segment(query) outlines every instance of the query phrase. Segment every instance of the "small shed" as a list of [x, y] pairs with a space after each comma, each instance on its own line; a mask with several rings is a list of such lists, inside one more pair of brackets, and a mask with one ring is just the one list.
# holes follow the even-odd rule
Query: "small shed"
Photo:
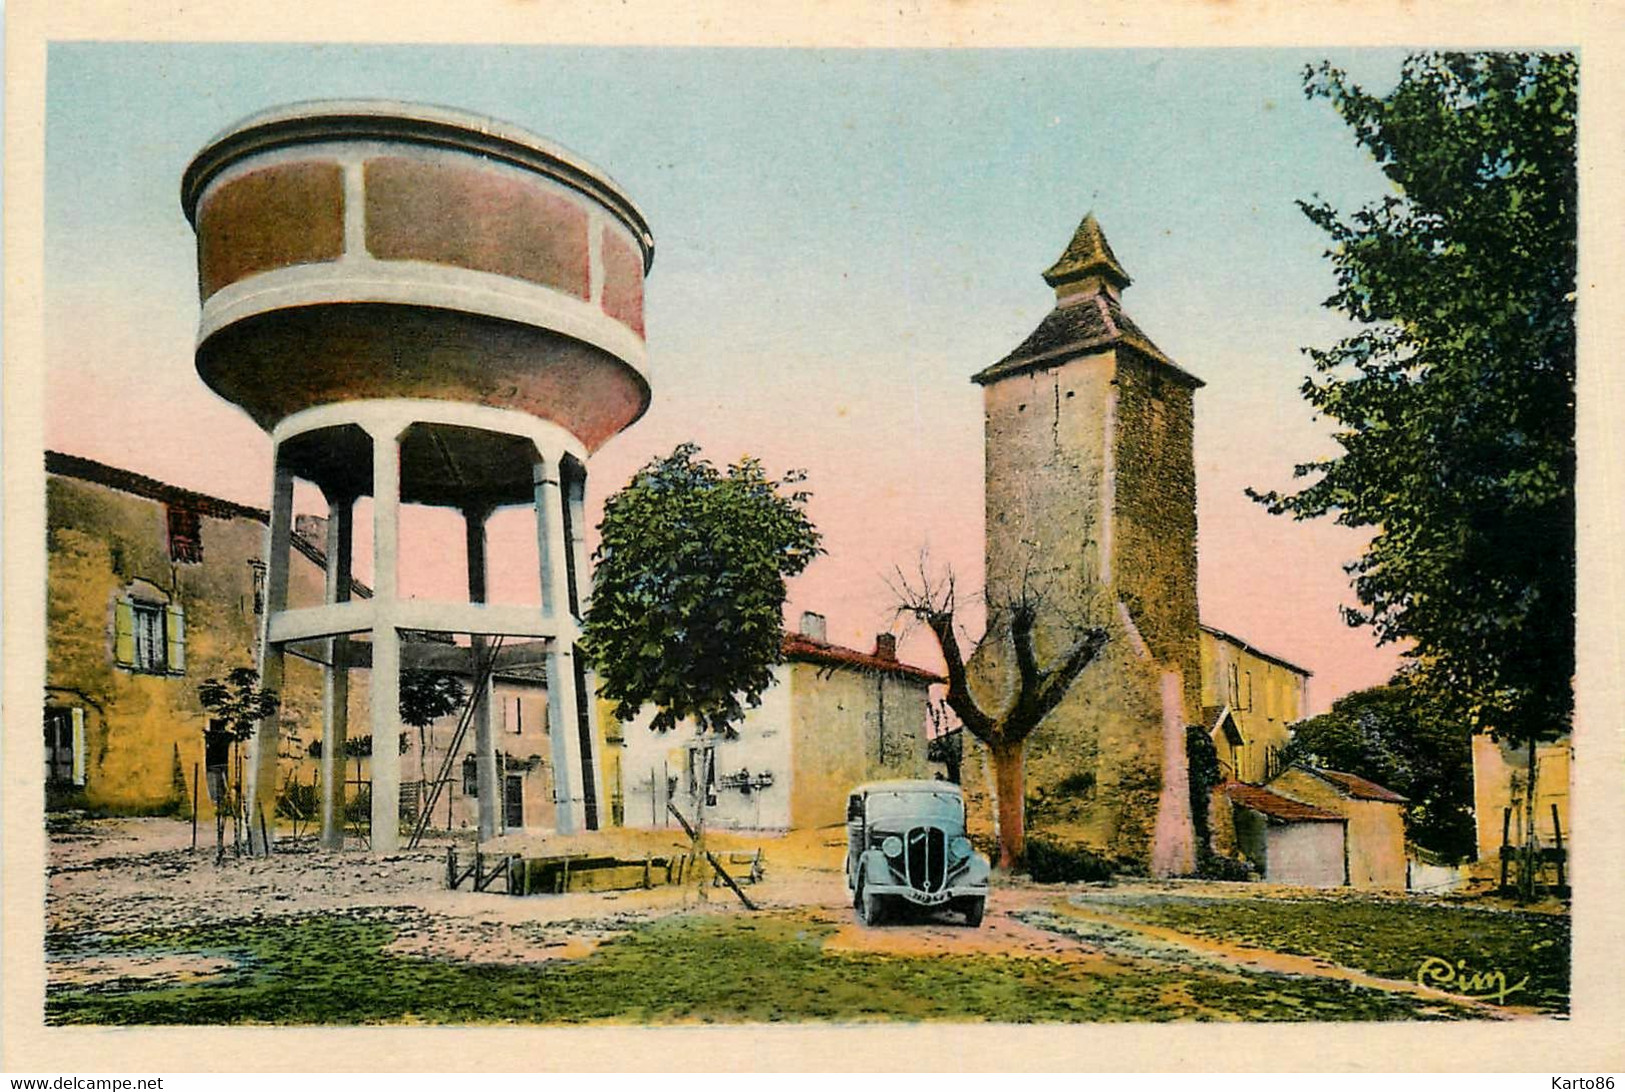
[[1347, 883], [1344, 849], [1347, 820], [1333, 812], [1283, 796], [1262, 787], [1230, 780], [1223, 789], [1231, 801], [1238, 850], [1258, 868], [1265, 882], [1312, 887], [1336, 887]]
[[1348, 884], [1358, 888], [1404, 890], [1406, 886], [1406, 857], [1403, 813], [1407, 798], [1376, 783], [1356, 775], [1304, 765], [1293, 765], [1270, 782], [1269, 789], [1277, 794], [1329, 811], [1347, 819]]

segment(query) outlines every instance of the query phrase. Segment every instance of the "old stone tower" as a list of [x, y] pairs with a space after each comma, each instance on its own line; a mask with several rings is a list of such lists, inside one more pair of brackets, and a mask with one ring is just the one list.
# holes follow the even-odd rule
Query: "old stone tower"
[[[1084, 845], [1160, 876], [1190, 872], [1195, 862], [1184, 745], [1185, 726], [1199, 720], [1200, 701], [1193, 410], [1193, 393], [1203, 382], [1174, 364], [1126, 315], [1119, 298], [1130, 282], [1091, 213], [1044, 279], [1056, 290], [1056, 306], [1011, 354], [972, 377], [984, 390], [986, 453], [986, 582], [991, 626], [1001, 607], [1025, 593], [1040, 600], [1039, 656], [1059, 656], [1079, 625], [1105, 626], [1110, 636], [1106, 649], [1027, 742], [1028, 832]], [[996, 693], [1011, 676], [995, 641], [986, 641], [973, 664], [981, 688]]]

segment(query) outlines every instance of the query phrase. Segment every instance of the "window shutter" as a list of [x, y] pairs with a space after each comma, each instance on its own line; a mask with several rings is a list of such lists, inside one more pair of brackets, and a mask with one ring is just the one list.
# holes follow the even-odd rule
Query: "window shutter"
[[72, 745], [72, 781], [78, 787], [86, 784], [86, 751], [84, 709], [75, 706], [71, 711]]
[[185, 620], [183, 607], [172, 605], [166, 608], [167, 618], [166, 632], [167, 646], [167, 668], [172, 673], [185, 673]]
[[135, 658], [134, 609], [129, 601], [121, 599], [115, 602], [115, 619], [114, 652], [116, 664], [127, 667], [133, 667]]

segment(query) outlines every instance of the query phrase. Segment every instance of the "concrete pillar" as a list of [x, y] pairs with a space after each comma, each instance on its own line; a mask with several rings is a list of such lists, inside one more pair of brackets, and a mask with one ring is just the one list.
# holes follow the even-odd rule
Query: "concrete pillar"
[[[348, 698], [349, 690], [349, 637], [341, 635], [327, 640], [327, 663], [323, 676], [323, 748], [321, 762], [322, 791], [321, 812], [321, 844], [324, 849], [343, 849]], [[330, 495], [326, 547], [327, 562], [324, 600], [329, 604], [345, 602], [351, 598], [354, 497]]]
[[[270, 626], [276, 615], [286, 609], [291, 549], [293, 474], [279, 465], [276, 469], [268, 532], [267, 589], [259, 646], [259, 687], [282, 692], [284, 654], [281, 645], [273, 645], [269, 639]], [[274, 824], [280, 738], [278, 713], [259, 722], [251, 741], [245, 791], [248, 808], [249, 845], [251, 853], [261, 855], [270, 852]]]
[[[598, 730], [596, 702], [592, 700], [597, 691], [596, 679], [581, 661], [579, 653], [574, 653], [579, 673], [576, 679], [578, 701], [584, 701], [586, 734], [583, 778], [591, 790], [593, 829], [602, 829], [610, 825], [606, 804], [607, 797]], [[569, 511], [570, 548], [577, 579], [580, 618], [584, 618], [591, 603], [591, 581], [590, 560], [586, 545], [585, 468], [576, 462], [573, 471], [564, 484], [564, 501]]]
[[[502, 797], [492, 721], [491, 688], [489, 680], [481, 681], [480, 674], [489, 646], [484, 635], [474, 634], [471, 639], [473, 677], [470, 684], [476, 688], [472, 696], [478, 795], [478, 838], [482, 841], [496, 836], [503, 831]], [[485, 603], [487, 599], [487, 520], [490, 509], [483, 507], [464, 509], [469, 596], [471, 603]]]
[[375, 855], [399, 850], [399, 799], [401, 770], [399, 742], [400, 635], [395, 623], [398, 600], [397, 568], [399, 541], [400, 470], [398, 430], [391, 428], [368, 429], [373, 445], [374, 555], [374, 598], [375, 620], [372, 634], [371, 703], [372, 750], [371, 761], [371, 847]]
[[565, 541], [557, 460], [550, 464], [544, 459], [532, 465], [539, 552], [541, 594], [544, 617], [555, 624], [546, 656], [547, 689], [555, 799], [555, 829], [562, 834], [577, 833], [585, 828], [585, 802], [582, 790], [582, 759], [577, 714], [573, 645], [576, 626], [568, 611], [566, 557], [569, 543]]

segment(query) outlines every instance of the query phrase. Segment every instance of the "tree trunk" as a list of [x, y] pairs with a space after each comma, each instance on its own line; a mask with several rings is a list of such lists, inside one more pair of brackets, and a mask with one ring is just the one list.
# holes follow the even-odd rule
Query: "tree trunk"
[[1535, 738], [1531, 736], [1526, 743], [1527, 766], [1525, 792], [1524, 846], [1521, 855], [1521, 864], [1518, 887], [1518, 894], [1520, 902], [1529, 902], [1534, 900], [1538, 865], [1538, 847], [1535, 835], [1537, 766]]
[[990, 754], [993, 762], [998, 823], [998, 852], [997, 867], [1001, 869], [1017, 868], [1023, 861], [1025, 853], [1024, 790], [1024, 741], [990, 746]]

